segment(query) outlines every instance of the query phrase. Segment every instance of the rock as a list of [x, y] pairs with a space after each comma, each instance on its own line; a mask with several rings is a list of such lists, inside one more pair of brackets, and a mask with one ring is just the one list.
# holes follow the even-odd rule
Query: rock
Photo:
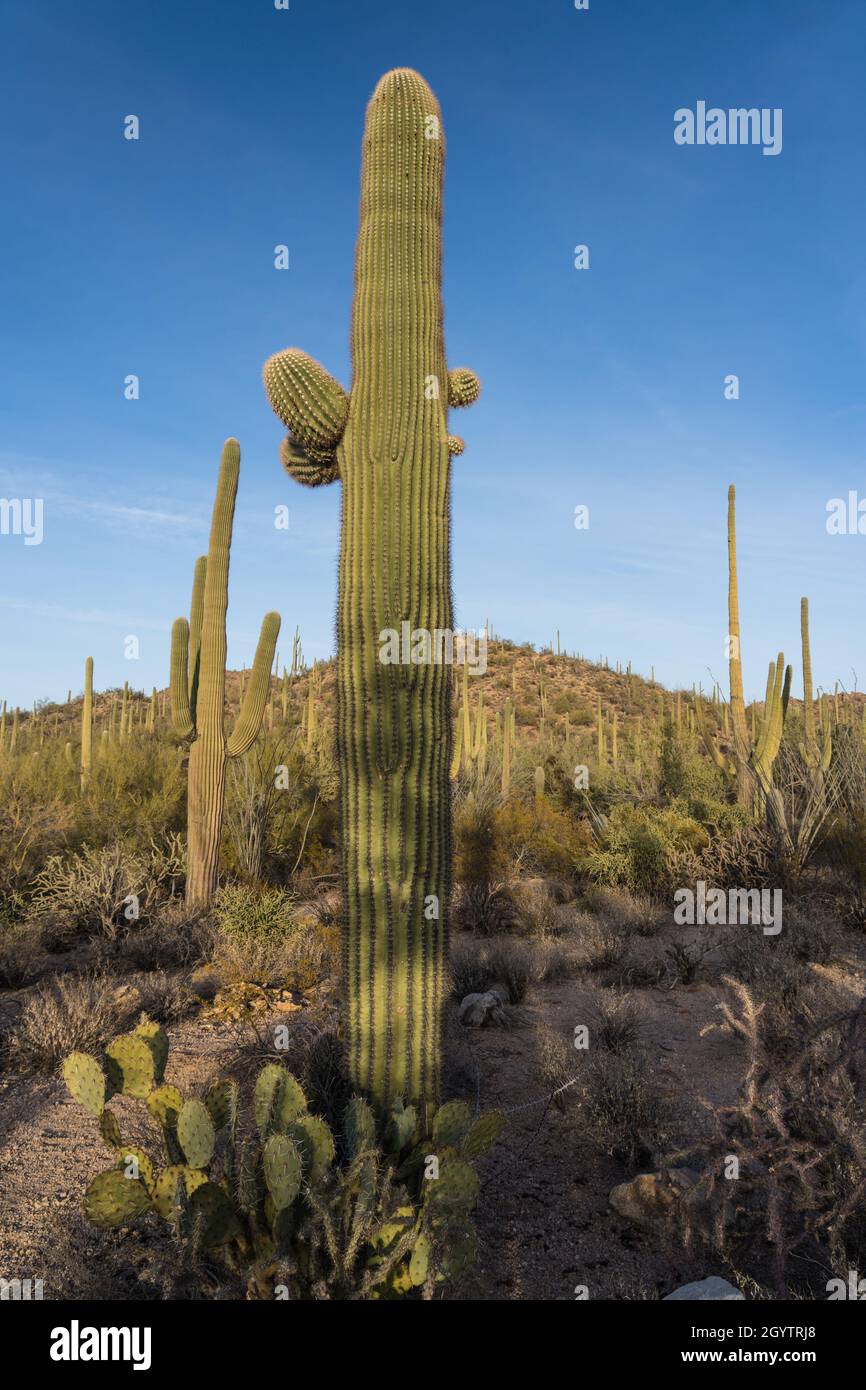
[[696, 1175], [688, 1169], [672, 1169], [661, 1173], [641, 1174], [631, 1181], [617, 1186], [610, 1193], [609, 1202], [616, 1213], [624, 1219], [645, 1227], [659, 1224], [665, 1217], [676, 1200], [693, 1185]]
[[665, 1297], [662, 1301], [690, 1300], [695, 1301], [731, 1301], [736, 1300], [745, 1301], [744, 1296], [738, 1289], [726, 1280], [718, 1276], [710, 1276], [702, 1280], [690, 1283], [677, 1289]]
[[492, 991], [484, 993], [475, 993], [465, 996], [460, 1005], [458, 1015], [460, 1023], [467, 1027], [480, 1027], [501, 1021], [504, 1016], [502, 999], [499, 993]]

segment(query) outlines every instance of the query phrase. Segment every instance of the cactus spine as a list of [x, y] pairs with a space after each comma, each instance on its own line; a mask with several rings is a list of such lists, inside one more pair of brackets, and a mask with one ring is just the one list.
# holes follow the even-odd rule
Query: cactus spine
[[450, 458], [463, 444], [448, 433], [447, 408], [473, 403], [481, 387], [472, 371], [446, 369], [441, 288], [441, 233], [444, 144], [438, 103], [423, 78], [402, 68], [382, 77], [368, 105], [362, 152], [361, 200], [351, 337], [353, 372], [351, 395], [305, 354], [293, 348], [270, 359], [263, 374], [272, 406], [291, 432], [281, 452], [290, 475], [310, 485], [342, 480], [342, 516], [337, 630], [337, 743], [341, 788], [341, 839], [350, 1072], [355, 1086], [382, 1102], [398, 1096], [429, 1100], [438, 1092], [446, 958], [451, 846], [449, 681], [440, 661], [413, 665], [385, 664], [378, 659], [383, 630], [400, 631], [403, 620], [429, 634], [453, 631], [450, 573]]
[[269, 676], [280, 625], [280, 615], [270, 611], [263, 620], [249, 687], [231, 735], [226, 739], [224, 725], [227, 608], [230, 549], [241, 452], [236, 440], [230, 438], [224, 445], [213, 512], [208, 555], [196, 563], [190, 621], [178, 617], [172, 628], [171, 677], [172, 717], [176, 733], [192, 740], [188, 773], [188, 846], [187, 901], [193, 906], [208, 906], [216, 888], [227, 760], [247, 753], [259, 733], [269, 686]]

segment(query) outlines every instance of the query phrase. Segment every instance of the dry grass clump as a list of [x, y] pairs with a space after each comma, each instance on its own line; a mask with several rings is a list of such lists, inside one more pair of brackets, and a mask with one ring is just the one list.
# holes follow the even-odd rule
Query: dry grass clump
[[671, 918], [671, 911], [645, 895], [632, 893], [625, 887], [593, 885], [584, 895], [585, 906], [613, 929], [630, 938], [637, 937], [650, 938], [655, 936]]
[[533, 879], [515, 884], [512, 890], [517, 916], [516, 924], [521, 932], [545, 940], [560, 938], [568, 934], [572, 929], [575, 913], [562, 899], [563, 894], [558, 884], [554, 884], [552, 893], [550, 884], [542, 880]]
[[628, 992], [613, 990], [598, 995], [591, 1023], [591, 1036], [609, 1052], [619, 1055], [634, 1047], [639, 1038], [644, 1017], [639, 1006]]
[[13, 1069], [28, 1073], [54, 1074], [66, 1055], [73, 1051], [100, 1051], [117, 1030], [120, 1010], [115, 985], [105, 976], [95, 974], [73, 975], [69, 974], [41, 984], [25, 1003], [15, 1027], [8, 1040], [8, 1056]]
[[671, 1140], [676, 1119], [676, 1107], [654, 1079], [651, 1061], [643, 1054], [627, 1049], [617, 1052], [596, 1050], [577, 1054], [579, 1082], [576, 1087], [584, 1132], [605, 1152], [631, 1166], [649, 1166], [660, 1149]]
[[190, 988], [187, 977], [162, 971], [152, 971], [131, 977], [129, 982], [138, 992], [142, 1009], [154, 1020], [169, 1026], [178, 1022], [189, 1015], [199, 1005], [200, 999]]

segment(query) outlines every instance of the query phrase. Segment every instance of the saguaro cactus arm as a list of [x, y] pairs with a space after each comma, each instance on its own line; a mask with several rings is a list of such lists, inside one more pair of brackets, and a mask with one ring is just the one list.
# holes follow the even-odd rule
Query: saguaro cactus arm
[[343, 437], [349, 409], [349, 397], [340, 384], [315, 360], [299, 349], [290, 347], [268, 358], [263, 370], [265, 389], [272, 407], [289, 431], [294, 440], [306, 449], [333, 451]]
[[280, 615], [270, 611], [264, 618], [249, 680], [235, 726], [228, 740], [226, 752], [229, 758], [240, 757], [251, 748], [259, 733], [270, 686], [270, 672], [281, 622]]
[[193, 736], [195, 729], [190, 703], [188, 677], [188, 660], [190, 640], [190, 631], [188, 621], [183, 617], [176, 619], [172, 627], [170, 669], [170, 685], [172, 722], [175, 732], [182, 738], [188, 738]]
[[189, 635], [189, 665], [188, 676], [190, 708], [193, 720], [195, 716], [200, 663], [201, 634], [203, 615], [203, 607], [207, 560], [207, 556], [199, 556], [195, 563], [190, 612]]

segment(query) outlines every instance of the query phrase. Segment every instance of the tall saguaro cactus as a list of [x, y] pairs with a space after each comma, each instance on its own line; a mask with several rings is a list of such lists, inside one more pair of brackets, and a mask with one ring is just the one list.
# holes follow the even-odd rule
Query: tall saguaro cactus
[[314, 486], [341, 478], [342, 514], [338, 609], [338, 752], [340, 769], [346, 977], [351, 1075], [357, 1087], [383, 1102], [398, 1096], [423, 1100], [435, 1097], [439, 1085], [442, 1007], [445, 985], [451, 844], [449, 675], [440, 662], [391, 666], [379, 660], [383, 631], [400, 631], [403, 620], [431, 635], [453, 628], [450, 576], [450, 457], [464, 451], [461, 439], [448, 434], [447, 407], [471, 405], [481, 389], [474, 372], [446, 367], [441, 289], [444, 140], [438, 103], [423, 78], [402, 68], [382, 77], [369, 103], [362, 149], [361, 199], [351, 340], [354, 382], [348, 394], [320, 365], [295, 348], [268, 360], [263, 373], [271, 405], [290, 432], [282, 447], [282, 461], [295, 480]]
[[251, 676], [234, 729], [227, 740], [224, 729], [225, 673], [227, 651], [226, 628], [230, 550], [240, 462], [240, 447], [235, 439], [227, 440], [223, 449], [207, 555], [196, 562], [190, 620], [179, 618], [173, 624], [170, 677], [173, 725], [179, 736], [192, 739], [188, 772], [188, 846], [187, 901], [194, 907], [208, 906], [213, 896], [217, 882], [227, 759], [245, 755], [258, 737], [269, 687], [270, 672], [280, 626], [280, 615], [270, 611], [263, 620]]

